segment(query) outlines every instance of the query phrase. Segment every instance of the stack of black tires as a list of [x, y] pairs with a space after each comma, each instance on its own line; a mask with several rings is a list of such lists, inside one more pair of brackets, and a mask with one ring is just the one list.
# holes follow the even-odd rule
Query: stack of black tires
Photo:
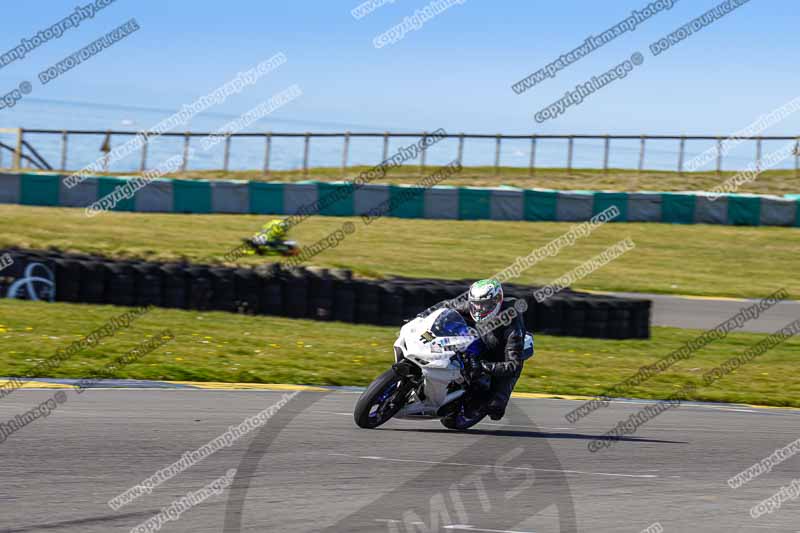
[[[125, 306], [151, 305], [168, 308], [221, 311], [367, 324], [400, 326], [404, 320], [443, 300], [455, 298], [467, 290], [470, 281], [430, 280], [395, 278], [380, 280], [354, 279], [349, 270], [307, 267], [283, 267], [277, 263], [251, 268], [130, 260], [112, 260], [94, 255], [68, 254], [54, 251], [10, 249], [1, 252], [10, 254], [15, 263], [0, 272], [0, 296]], [[528, 301], [525, 319], [528, 330], [554, 335], [619, 339], [650, 338], [650, 301], [589, 294], [566, 290], [540, 303], [533, 298], [534, 287], [505, 283], [506, 294]], [[52, 276], [51, 285], [42, 279]], [[7, 294], [13, 285], [15, 294]]]

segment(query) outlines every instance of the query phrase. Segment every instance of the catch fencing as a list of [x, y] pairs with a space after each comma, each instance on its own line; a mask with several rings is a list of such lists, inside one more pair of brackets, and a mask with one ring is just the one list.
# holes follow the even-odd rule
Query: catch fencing
[[[606, 172], [612, 171], [611, 164], [613, 141], [638, 141], [639, 145], [636, 169], [640, 171], [646, 170], [648, 147], [655, 145], [677, 147], [675, 169], [681, 176], [687, 173], [687, 144], [691, 142], [715, 143], [715, 172], [721, 175], [724, 165], [726, 136], [712, 135], [646, 135], [548, 134], [500, 134], [444, 133], [441, 138], [457, 140], [456, 152], [451, 159], [463, 164], [467, 140], [494, 140], [494, 171], [499, 175], [502, 162], [501, 149], [504, 141], [528, 141], [528, 175], [533, 178], [537, 171], [537, 152], [540, 141], [562, 141], [564, 150], [564, 168], [571, 173], [576, 156], [576, 141], [588, 140], [603, 142], [602, 157], [595, 166]], [[309, 164], [314, 140], [340, 138], [342, 142], [340, 168], [343, 177], [350, 165], [350, 144], [352, 139], [363, 138], [382, 139], [382, 152], [375, 162], [385, 161], [389, 156], [389, 146], [392, 139], [419, 139], [433, 132], [357, 132], [344, 131], [340, 132], [235, 132], [220, 134], [216, 132], [165, 132], [158, 136], [183, 139], [181, 171], [191, 170], [190, 159], [192, 139], [213, 136], [222, 137], [224, 144], [220, 169], [230, 170], [233, 153], [233, 139], [263, 139], [263, 164], [260, 170], [267, 176], [272, 170], [273, 140], [284, 138], [303, 139], [300, 170], [307, 176], [309, 171]], [[101, 151], [107, 155], [117, 143], [122, 144], [128, 138], [140, 135], [146, 136], [146, 132], [114, 130], [68, 130], [15, 128], [0, 129], [0, 133], [13, 134], [16, 141], [13, 146], [0, 141], [0, 167], [13, 169], [28, 168], [66, 172], [70, 167], [69, 149], [71, 138], [95, 136], [101, 143]], [[25, 136], [39, 135], [60, 137], [60, 159], [57, 165], [45, 160]], [[754, 168], [762, 169], [763, 144], [768, 141], [793, 141], [800, 146], [800, 136], [751, 136], [734, 138], [737, 143], [748, 142], [754, 146]], [[141, 148], [138, 168], [141, 173], [149, 169], [148, 150], [149, 142], [145, 141]], [[420, 174], [424, 174], [427, 163], [427, 151], [422, 149], [417, 161]], [[794, 177], [800, 177], [800, 150], [794, 150]], [[74, 164], [70, 170], [77, 170]]]

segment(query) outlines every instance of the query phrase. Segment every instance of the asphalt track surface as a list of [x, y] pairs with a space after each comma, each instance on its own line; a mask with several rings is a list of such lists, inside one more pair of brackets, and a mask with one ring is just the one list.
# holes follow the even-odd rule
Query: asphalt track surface
[[[735, 315], [741, 308], [750, 306], [759, 300], [751, 300], [724, 298], [691, 297], [655, 294], [627, 293], [612, 293], [616, 296], [627, 297], [644, 298], [652, 301], [651, 314], [651, 325], [706, 330], [711, 329]], [[754, 320], [749, 321], [738, 331], [768, 333], [774, 332], [800, 317], [800, 301], [787, 300], [779, 303]]]
[[[667, 411], [607, 449], [590, 454], [587, 444], [648, 402], [618, 401], [571, 426], [563, 416], [578, 405], [575, 401], [514, 399], [506, 418], [498, 422], [485, 421], [464, 434], [443, 429], [437, 420], [395, 420], [376, 430], [360, 430], [353, 424], [352, 409], [358, 394], [343, 392], [300, 392], [262, 426], [115, 512], [106, 504], [110, 499], [223, 433], [229, 427], [278, 402], [286, 391], [118, 390], [62, 391], [68, 399], [46, 418], [36, 420], [0, 443], [2, 532], [128, 532], [189, 491], [195, 491], [236, 467], [237, 475], [232, 487], [190, 509], [160, 529], [166, 532], [304, 532], [308, 531], [377, 532], [434, 531], [455, 532], [640, 532], [657, 521], [665, 532], [798, 531], [800, 500], [785, 502], [778, 511], [754, 520], [748, 510], [799, 476], [797, 456], [734, 491], [725, 480], [799, 437], [800, 411], [692, 403]], [[55, 395], [55, 390], [22, 390], [0, 400], [0, 417], [5, 421]]]

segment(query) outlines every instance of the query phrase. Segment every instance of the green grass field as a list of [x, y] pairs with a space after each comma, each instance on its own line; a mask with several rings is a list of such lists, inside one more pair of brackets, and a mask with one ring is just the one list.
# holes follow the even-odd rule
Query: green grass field
[[[496, 171], [494, 167], [465, 167], [460, 174], [448, 178], [444, 185], [494, 187], [505, 185], [527, 188], [538, 188], [567, 190], [658, 191], [707, 191], [737, 173], [728, 171], [718, 174], [714, 171], [685, 173], [682, 177], [678, 172], [648, 170], [610, 169], [606, 171], [595, 169], [540, 168], [531, 176], [527, 168], [501, 167]], [[371, 167], [358, 166], [348, 168], [344, 174], [340, 168], [310, 168], [306, 174], [302, 170], [272, 171], [266, 175], [261, 171], [226, 171], [221, 170], [189, 171], [172, 174], [168, 177], [191, 179], [229, 179], [292, 182], [311, 179], [323, 181], [350, 180]], [[800, 179], [793, 170], [770, 170], [762, 173], [757, 180], [743, 185], [739, 192], [773, 194], [800, 193]], [[386, 177], [373, 183], [412, 183], [422, 176], [433, 173], [437, 167], [427, 167], [423, 172], [419, 166], [401, 166], [389, 170]], [[117, 173], [126, 176], [132, 173]]]
[[[46, 377], [86, 377], [143, 341], [169, 328], [176, 338], [140, 360], [113, 373], [115, 378], [311, 384], [316, 385], [366, 385], [393, 362], [391, 347], [397, 333], [397, 328], [238, 315], [227, 313], [155, 309], [132, 323], [131, 327], [74, 356]], [[536, 336], [536, 356], [526, 364], [516, 391], [562, 394], [597, 394], [635, 372], [641, 366], [656, 361], [701, 332], [668, 328], [654, 328], [651, 340], [623, 341]], [[0, 353], [0, 376], [25, 375], [25, 370], [122, 313], [126, 309], [106, 306], [0, 300], [0, 337], [4, 349]], [[800, 375], [795, 369], [800, 340], [793, 338], [708, 388], [699, 387], [694, 399], [800, 407]], [[764, 335], [737, 333], [710, 344], [686, 360], [628, 392], [629, 397], [665, 398], [689, 381], [700, 385], [703, 373], [758, 342]]]
[[[581, 289], [751, 297], [762, 297], [784, 286], [793, 298], [800, 296], [800, 278], [796, 275], [800, 250], [800, 234], [796, 228], [624, 223], [605, 225], [586, 238], [539, 263], [521, 275], [518, 282], [545, 285], [626, 237], [631, 237], [637, 247], [572, 286]], [[357, 229], [335, 248], [325, 250], [308, 262], [313, 265], [348, 268], [367, 276], [399, 275], [456, 279], [487, 277], [513, 263], [516, 257], [526, 255], [568, 231], [572, 223], [545, 223], [482, 221], [443, 221], [384, 218], [365, 226], [360, 218], [311, 217], [292, 230], [291, 237], [309, 246], [350, 220]], [[91, 252], [112, 256], [152, 259], [186, 259], [199, 262], [221, 262], [225, 253], [258, 230], [270, 216], [153, 214], [114, 212], [87, 219], [81, 209], [47, 208], [0, 204], [0, 245]], [[264, 262], [265, 258], [243, 258], [242, 263]]]

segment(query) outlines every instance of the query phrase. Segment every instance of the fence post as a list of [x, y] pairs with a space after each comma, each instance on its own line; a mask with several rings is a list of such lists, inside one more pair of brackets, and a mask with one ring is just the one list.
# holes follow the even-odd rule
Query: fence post
[[306, 131], [304, 138], [304, 145], [303, 168], [303, 173], [304, 177], [307, 177], [308, 173], [309, 143], [310, 145], [310, 133]]
[[717, 153], [716, 172], [719, 176], [721, 174], [722, 170], [722, 138], [718, 136], [717, 141]]
[[638, 167], [638, 171], [641, 172], [642, 171], [644, 166], [645, 152], [645, 136], [643, 135], [641, 136], [640, 145], [640, 154]]
[[271, 146], [272, 134], [268, 132], [265, 136], [265, 154], [263, 171], [265, 176], [269, 175], [269, 170]]
[[459, 139], [457, 153], [457, 160], [459, 164], [462, 164], [463, 160], [464, 137], [464, 133], [463, 132], [459, 134]]
[[496, 136], [495, 159], [495, 174], [499, 176], [500, 159], [501, 149], [501, 134], [498, 133]]
[[343, 149], [342, 161], [341, 166], [341, 172], [343, 176], [346, 173], [348, 158], [349, 151], [350, 132], [346, 131], [344, 136]]
[[800, 178], [800, 137], [797, 137], [796, 143], [794, 151], [795, 159], [795, 178]]
[[185, 131], [184, 141], [183, 158], [182, 162], [181, 169], [184, 173], [187, 170], [188, 166], [189, 149], [190, 141], [190, 133]]
[[569, 136], [568, 141], [567, 167], [567, 172], [571, 174], [572, 168], [573, 153], [574, 145], [574, 140], [573, 136]]
[[106, 137], [102, 146], [100, 150], [104, 152], [103, 160], [103, 164], [104, 172], [108, 174], [109, 168], [109, 155], [111, 151], [111, 134], [110, 130], [107, 130]]
[[537, 139], [534, 134], [531, 138], [531, 146], [529, 166], [529, 177], [533, 177], [535, 173], [536, 153], [536, 143]]
[[146, 170], [147, 158], [147, 154], [149, 142], [149, 137], [147, 132], [141, 132], [142, 136], [143, 136], [144, 140], [142, 147], [142, 152], [140, 166], [140, 172], [144, 172]]
[[609, 163], [610, 141], [610, 136], [606, 133], [604, 141], [604, 159], [603, 166], [604, 172], [608, 173], [609, 167]]
[[686, 140], [685, 136], [681, 136], [680, 140], [679, 149], [678, 172], [680, 176], [684, 176], [684, 169], [685, 145]]
[[426, 150], [427, 146], [424, 141], [427, 139], [428, 133], [426, 130], [423, 134], [423, 140], [420, 157], [420, 175], [424, 175], [426, 164]]
[[67, 165], [68, 136], [67, 130], [63, 130], [62, 133], [61, 153], [61, 157], [60, 170], [62, 171], [66, 171]]
[[13, 164], [13, 168], [17, 169], [21, 168], [22, 153], [23, 147], [24, 132], [23, 128], [17, 128], [17, 137], [16, 148], [14, 153]]
[[758, 136], [756, 146], [756, 174], [760, 174], [761, 170], [762, 154], [762, 138]]
[[229, 167], [230, 151], [231, 141], [231, 137], [230, 132], [226, 132], [225, 135], [224, 159], [224, 171], [228, 173]]
[[384, 162], [388, 159], [389, 137], [389, 132], [385, 132], [383, 138], [383, 143], [382, 162]]

